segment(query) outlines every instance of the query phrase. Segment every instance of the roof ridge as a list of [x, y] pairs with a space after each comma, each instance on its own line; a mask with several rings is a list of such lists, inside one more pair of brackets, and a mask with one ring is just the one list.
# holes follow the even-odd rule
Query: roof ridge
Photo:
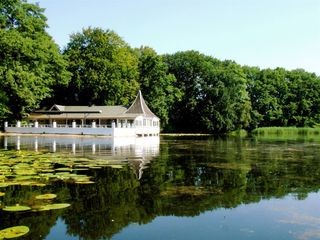
[[137, 95], [135, 99], [131, 105], [126, 112], [127, 113], [139, 114], [143, 114], [144, 116], [155, 117], [157, 116], [149, 109], [149, 108], [145, 102], [144, 98], [143, 98], [141, 90], [139, 90]]
[[140, 100], [140, 104], [142, 108], [143, 113], [146, 114], [145, 111], [143, 103], [144, 101], [141, 91], [140, 89], [138, 92], [138, 93]]

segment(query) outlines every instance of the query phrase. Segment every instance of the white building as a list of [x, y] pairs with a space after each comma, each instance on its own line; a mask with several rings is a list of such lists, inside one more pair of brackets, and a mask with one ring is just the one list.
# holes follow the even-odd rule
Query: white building
[[27, 119], [28, 124], [23, 124], [19, 121], [13, 126], [5, 122], [5, 132], [12, 133], [56, 134], [94, 135], [117, 136], [154, 136], [159, 135], [160, 129], [160, 120], [147, 106], [140, 91], [139, 90], [137, 97], [128, 109], [122, 106], [71, 106], [53, 105], [49, 110], [40, 110], [32, 112]]

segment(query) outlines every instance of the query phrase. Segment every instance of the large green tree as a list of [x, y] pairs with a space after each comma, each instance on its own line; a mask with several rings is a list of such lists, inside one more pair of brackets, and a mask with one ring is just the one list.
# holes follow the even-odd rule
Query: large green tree
[[273, 69], [267, 69], [261, 70], [256, 67], [243, 67], [244, 71], [246, 75], [248, 87], [248, 91], [250, 96], [252, 107], [252, 117], [251, 128], [259, 127], [264, 126], [282, 126], [286, 125], [286, 121], [283, 115], [283, 108], [286, 97], [289, 90], [288, 88], [288, 84], [286, 80], [286, 70], [282, 68]]
[[166, 61], [169, 67], [169, 72], [174, 74], [177, 79], [177, 85], [183, 93], [183, 99], [175, 105], [175, 109], [170, 114], [170, 119], [176, 131], [191, 132], [222, 133], [243, 128], [249, 124], [251, 107], [248, 95], [246, 89], [246, 81], [245, 76], [240, 66], [231, 61], [220, 61], [212, 57], [201, 54], [195, 51], [186, 51], [166, 56]]
[[173, 106], [176, 101], [180, 100], [181, 96], [181, 91], [175, 86], [176, 82], [176, 79], [173, 74], [169, 74], [167, 65], [164, 62], [162, 56], [159, 56], [152, 48], [146, 47], [142, 47], [136, 50], [139, 60], [139, 78], [140, 88], [146, 101], [151, 110], [161, 119], [161, 125], [163, 129], [166, 129], [169, 119], [169, 113], [173, 110]]
[[28, 112], [38, 107], [41, 101], [52, 94], [52, 87], [57, 85], [66, 84], [69, 79], [69, 75], [66, 69], [66, 63], [59, 51], [58, 47], [46, 31], [46, 18], [43, 13], [45, 11], [37, 5], [28, 3], [24, 0], [2, 0], [0, 3], [0, 80], [0, 117], [4, 118], [19, 119], [23, 118]]
[[313, 126], [320, 122], [320, 78], [313, 73], [309, 73], [301, 69], [289, 71], [282, 68], [270, 69], [265, 69], [261, 70], [255, 67], [243, 67], [247, 80], [248, 90], [252, 105], [252, 120], [250, 126], [251, 128], [271, 126], [296, 126], [300, 127], [305, 126]]
[[139, 86], [138, 81], [138, 59], [134, 52], [124, 40], [114, 32], [109, 30], [103, 30], [99, 28], [88, 28], [79, 33], [73, 34], [64, 52], [64, 54], [68, 60], [69, 64], [69, 70], [73, 75], [68, 88], [60, 92], [61, 97], [56, 101], [68, 102], [69, 104], [84, 105], [82, 104], [111, 105], [128, 105], [137, 93]]
[[313, 73], [307, 72], [301, 69], [296, 70], [288, 71], [286, 75], [286, 81], [288, 85], [288, 90], [283, 107], [283, 112], [284, 117], [289, 125], [300, 126], [313, 126], [320, 123], [320, 78]]

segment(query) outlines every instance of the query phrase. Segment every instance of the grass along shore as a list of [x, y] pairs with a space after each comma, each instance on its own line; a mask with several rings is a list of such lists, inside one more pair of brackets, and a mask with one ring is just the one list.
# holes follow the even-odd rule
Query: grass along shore
[[261, 127], [263, 128], [259, 128], [252, 130], [251, 134], [258, 136], [288, 136], [288, 137], [292, 136], [296, 136], [315, 137], [319, 137], [320, 139], [320, 127], [313, 128], [309, 127], [300, 127], [302, 128], [296, 127]]

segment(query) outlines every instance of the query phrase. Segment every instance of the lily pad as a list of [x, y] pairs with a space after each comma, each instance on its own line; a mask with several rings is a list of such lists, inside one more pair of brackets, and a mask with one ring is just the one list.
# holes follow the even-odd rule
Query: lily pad
[[34, 186], [38, 183], [34, 181], [23, 181], [25, 182], [21, 182], [20, 185], [23, 186]]
[[26, 226], [15, 226], [13, 227], [7, 228], [0, 230], [0, 239], [7, 239], [20, 237], [28, 233], [29, 232], [29, 228]]
[[123, 168], [123, 166], [121, 165], [107, 165], [112, 168], [119, 169]]
[[35, 198], [39, 200], [49, 200], [53, 199], [57, 197], [57, 196], [58, 195], [49, 193], [47, 194], [37, 195]]
[[87, 171], [90, 169], [88, 168], [75, 168], [71, 170], [75, 171]]
[[0, 183], [0, 188], [5, 187], [7, 187], [10, 186], [6, 183]]
[[44, 211], [53, 210], [66, 208], [71, 206], [70, 204], [66, 203], [59, 203], [55, 204], [49, 204], [41, 206], [40, 207], [38, 210], [39, 211]]
[[93, 184], [96, 182], [92, 181], [75, 181], [76, 184]]
[[102, 169], [102, 167], [100, 166], [91, 166], [88, 168], [93, 169]]
[[5, 211], [15, 212], [22, 211], [26, 211], [31, 210], [31, 208], [27, 206], [17, 205], [13, 206], [6, 206], [2, 209]]
[[47, 185], [43, 183], [37, 183], [32, 186], [42, 187], [45, 187]]

